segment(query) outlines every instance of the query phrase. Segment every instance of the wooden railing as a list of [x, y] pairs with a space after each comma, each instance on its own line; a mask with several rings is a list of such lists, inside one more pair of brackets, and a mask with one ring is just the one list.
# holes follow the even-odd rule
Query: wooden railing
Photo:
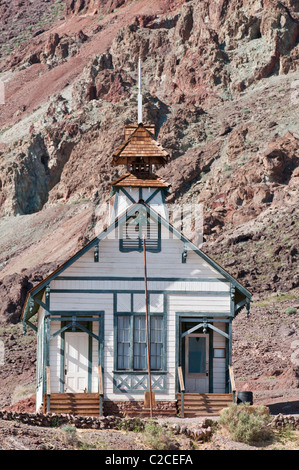
[[182, 367], [180, 366], [178, 366], [178, 375], [180, 388], [181, 394], [181, 414], [180, 412], [181, 417], [184, 417], [184, 398], [185, 388], [183, 376]]
[[229, 377], [230, 381], [231, 391], [233, 395], [233, 403], [235, 403], [236, 398], [236, 391], [235, 380], [234, 375], [233, 368], [230, 364], [229, 369]]
[[103, 372], [102, 367], [100, 364], [98, 367], [99, 391], [99, 393], [100, 405], [99, 403], [100, 408], [99, 410], [100, 416], [103, 416], [103, 397], [104, 393], [103, 380]]

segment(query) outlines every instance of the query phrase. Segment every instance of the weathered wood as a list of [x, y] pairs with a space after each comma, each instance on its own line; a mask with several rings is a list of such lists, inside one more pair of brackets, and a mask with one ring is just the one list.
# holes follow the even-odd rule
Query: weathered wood
[[47, 391], [47, 395], [50, 395], [51, 394], [50, 377], [50, 366], [46, 366], [46, 383]]
[[151, 398], [150, 396], [150, 392], [146, 391], [144, 394], [144, 409], [151, 409], [155, 408], [155, 393], [153, 392], [151, 392]]
[[180, 410], [181, 404], [184, 399], [184, 416], [187, 417], [194, 416], [219, 415], [222, 409], [227, 407], [233, 400], [232, 394], [204, 394], [186, 393], [182, 394], [178, 393], [177, 396], [177, 405]]
[[230, 364], [229, 369], [230, 380], [231, 384], [232, 392], [235, 392], [236, 390], [235, 380], [234, 375], [233, 368]]
[[50, 411], [56, 413], [66, 413], [90, 416], [99, 416], [99, 393], [52, 393], [51, 396], [51, 404]]
[[181, 392], [185, 392], [185, 388], [183, 376], [182, 368], [180, 365], [178, 368], [178, 373], [180, 385], [180, 388]]
[[99, 385], [99, 394], [102, 395], [104, 394], [103, 385], [103, 378], [102, 365], [99, 365], [98, 368]]

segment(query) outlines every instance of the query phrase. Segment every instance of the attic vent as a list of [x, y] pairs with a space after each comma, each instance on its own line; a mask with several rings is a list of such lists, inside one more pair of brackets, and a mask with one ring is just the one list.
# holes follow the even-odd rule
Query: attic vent
[[159, 252], [161, 249], [161, 225], [159, 221], [151, 221], [148, 214], [142, 214], [138, 210], [135, 215], [128, 218], [125, 224], [120, 227], [120, 251], [124, 252], [137, 251], [143, 251], [143, 237], [145, 234], [145, 246], [147, 251], [154, 252]]

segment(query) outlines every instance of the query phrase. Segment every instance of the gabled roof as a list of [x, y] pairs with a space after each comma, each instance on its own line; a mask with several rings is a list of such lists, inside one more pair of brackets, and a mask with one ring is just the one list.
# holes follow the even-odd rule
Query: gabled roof
[[128, 159], [136, 157], [152, 158], [152, 163], [165, 164], [169, 158], [169, 155], [155, 139], [152, 133], [141, 123], [140, 123], [127, 139], [113, 154], [112, 163], [115, 165], [126, 164]]
[[[88, 251], [106, 237], [117, 227], [125, 223], [128, 218], [135, 214], [139, 207], [145, 207], [150, 216], [153, 220], [158, 221], [178, 238], [191, 250], [197, 254], [208, 263], [227, 280], [232, 283], [239, 292], [242, 298], [251, 299], [251, 293], [234, 278], [223, 268], [197, 247], [151, 207], [144, 202], [139, 202], [132, 205], [123, 213], [108, 227], [99, 235], [92, 240], [42, 281], [28, 292], [24, 306], [22, 311], [21, 318], [24, 322], [33, 316], [38, 309], [39, 305], [35, 302], [34, 298], [37, 297], [41, 298], [41, 292], [45, 289], [47, 285], [64, 271]], [[30, 299], [33, 299], [34, 303], [30, 314]]]
[[128, 172], [111, 183], [111, 186], [116, 187], [120, 186], [121, 187], [145, 187], [168, 188], [172, 186], [163, 179], [152, 173], [142, 173], [134, 174]]

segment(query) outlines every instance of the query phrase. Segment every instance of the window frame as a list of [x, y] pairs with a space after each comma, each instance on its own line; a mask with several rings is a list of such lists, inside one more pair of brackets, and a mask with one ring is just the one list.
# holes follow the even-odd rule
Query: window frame
[[[139, 317], [146, 319], [146, 314], [142, 312], [129, 313], [125, 313], [117, 314], [116, 329], [116, 340], [115, 363], [117, 372], [146, 372], [148, 367], [147, 360], [147, 351], [146, 336], [145, 337], [145, 341], [139, 342], [135, 340], [135, 320]], [[161, 372], [165, 372], [166, 368], [166, 317], [164, 313], [158, 313], [154, 312], [149, 314], [149, 341], [150, 349], [151, 371], [159, 373]], [[125, 317], [129, 318], [129, 326], [130, 330], [129, 335], [130, 340], [129, 347], [129, 368], [119, 368], [119, 317]], [[136, 368], [135, 365], [135, 345], [144, 343], [145, 368]], [[152, 342], [152, 323], [158, 316], [161, 320], [161, 340], [158, 342]], [[161, 367], [159, 368], [153, 368], [152, 363], [152, 356], [151, 345], [154, 344], [161, 344], [161, 354], [154, 356], [160, 357]], [[146, 334], [146, 329], [144, 329], [145, 333]]]
[[[126, 222], [119, 227], [119, 232], [120, 236], [119, 241], [119, 250], [122, 252], [130, 252], [134, 251], [141, 252], [143, 251], [143, 238], [142, 236], [143, 230], [142, 217], [144, 216], [137, 211], [135, 211], [139, 213], [136, 217], [132, 216], [126, 220]], [[161, 251], [161, 223], [160, 216], [158, 216], [158, 220], [156, 221], [149, 222], [150, 218], [150, 214], [146, 212], [147, 216], [147, 236], [151, 229], [151, 226], [157, 226], [157, 238], [152, 239], [145, 237], [145, 247], [147, 252], [157, 253]], [[141, 223], [136, 223], [135, 227], [138, 227], [138, 236], [134, 239], [129, 237], [127, 231], [128, 226], [134, 226], [134, 222], [128, 222], [129, 219], [136, 219], [141, 218]], [[129, 240], [136, 240], [136, 244], [127, 245], [125, 242]], [[157, 245], [152, 246], [148, 243], [155, 241]]]

